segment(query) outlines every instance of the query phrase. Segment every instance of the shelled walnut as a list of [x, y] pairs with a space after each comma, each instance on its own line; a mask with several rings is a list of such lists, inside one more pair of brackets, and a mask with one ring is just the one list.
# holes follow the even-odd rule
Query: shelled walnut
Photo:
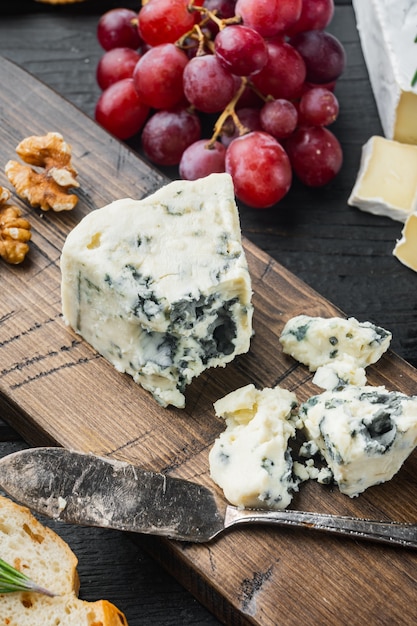
[[[29, 202], [31, 206], [38, 207], [46, 211], [50, 209], [57, 211], [72, 210], [78, 202], [78, 197], [68, 192], [71, 187], [80, 187], [76, 178], [77, 172], [71, 163], [71, 146], [65, 142], [61, 134], [56, 132], [50, 132], [43, 136], [30, 136], [21, 141], [16, 149], [17, 154], [26, 164], [11, 160], [6, 164], [5, 171], [9, 180], [14, 186], [18, 195]], [[32, 166], [44, 169], [37, 171]]]
[[11, 264], [18, 264], [22, 262], [29, 250], [29, 246], [27, 242], [31, 239], [30, 224], [27, 220], [21, 217], [22, 213], [18, 207], [7, 203], [11, 196], [10, 191], [0, 186], [0, 256], [7, 262]]

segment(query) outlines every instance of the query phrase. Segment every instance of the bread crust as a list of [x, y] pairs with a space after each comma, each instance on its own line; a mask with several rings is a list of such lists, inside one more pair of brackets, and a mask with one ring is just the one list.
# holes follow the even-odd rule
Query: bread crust
[[0, 554], [3, 559], [43, 587], [56, 594], [53, 598], [34, 592], [14, 592], [0, 595], [0, 626], [52, 626], [60, 622], [63, 626], [127, 626], [128, 622], [124, 614], [114, 605], [106, 600], [98, 600], [94, 602], [83, 601], [78, 598], [79, 580], [77, 569], [78, 559], [65, 541], [49, 528], [45, 526], [25, 507], [17, 504], [8, 498], [0, 495]]

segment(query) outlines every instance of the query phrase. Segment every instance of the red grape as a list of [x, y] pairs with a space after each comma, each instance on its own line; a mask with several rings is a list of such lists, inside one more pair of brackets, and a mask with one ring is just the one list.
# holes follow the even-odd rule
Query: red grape
[[225, 69], [238, 76], [248, 76], [259, 72], [265, 65], [268, 59], [268, 51], [264, 40], [258, 32], [251, 28], [240, 25], [230, 25], [219, 32], [214, 41], [215, 49], [215, 53]]
[[242, 17], [244, 25], [255, 29], [264, 37], [273, 37], [278, 34], [285, 31], [297, 21], [301, 13], [302, 4], [302, 0], [238, 0], [235, 9], [236, 14]]
[[142, 100], [152, 108], [161, 109], [169, 109], [184, 101], [183, 78], [183, 72], [188, 63], [188, 57], [184, 52], [172, 43], [167, 43], [151, 48], [141, 57], [136, 66], [133, 75], [135, 86]]
[[141, 9], [138, 16], [139, 23], [138, 26], [140, 35], [147, 44], [154, 46], [166, 43], [173, 43], [192, 28], [195, 22], [194, 13], [188, 10], [189, 0], [149, 0]]
[[[178, 165], [179, 174], [183, 179], [194, 180], [216, 172], [228, 172], [232, 177], [237, 198], [253, 208], [265, 209], [278, 203], [290, 189], [293, 174], [308, 186], [321, 186], [332, 180], [342, 166], [342, 151], [339, 141], [327, 128], [337, 117], [340, 105], [332, 90], [345, 67], [346, 57], [342, 43], [324, 30], [334, 15], [334, 0], [142, 0], [139, 13], [126, 9], [114, 9], [102, 15], [97, 26], [98, 41], [105, 51], [97, 66], [96, 80], [103, 91], [97, 103], [95, 113], [97, 122], [120, 139], [128, 139], [141, 130], [142, 150], [149, 160], [161, 166]], [[211, 139], [201, 132], [208, 127], [213, 129]]]
[[313, 30], [324, 30], [331, 21], [334, 13], [334, 0], [303, 0], [302, 4], [301, 15], [295, 24], [287, 30], [287, 35], [292, 36], [299, 32]]
[[155, 163], [161, 165], [174, 165], [178, 164], [185, 149], [201, 137], [201, 127], [199, 119], [196, 114], [190, 112], [184, 108], [179, 108], [169, 111], [158, 111], [150, 118], [144, 127], [142, 133], [142, 145], [146, 156]]
[[336, 120], [339, 112], [339, 106], [337, 98], [332, 92], [325, 88], [319, 87], [315, 87], [305, 92], [301, 98], [299, 104], [299, 112], [303, 125], [324, 126], [328, 126]]
[[201, 139], [193, 143], [183, 152], [179, 166], [179, 172], [182, 179], [189, 180], [194, 180], [205, 177], [212, 173], [220, 173], [225, 171], [225, 159], [226, 149], [222, 143], [216, 141], [208, 147], [209, 143], [207, 139]]
[[223, 68], [220, 62], [215, 55], [208, 54], [201, 56], [197, 56], [190, 60], [184, 70], [183, 79], [184, 92], [188, 101], [196, 107], [199, 111], [207, 113], [215, 113], [223, 110], [232, 99], [236, 89], [235, 80], [233, 76]]
[[292, 179], [292, 173], [289, 159], [284, 149], [273, 137], [266, 133], [255, 131], [235, 139], [228, 147], [226, 153], [226, 170], [232, 177], [236, 195], [240, 200], [255, 208], [267, 208], [273, 205], [283, 198], [290, 188]]
[[277, 139], [282, 139], [287, 137], [292, 134], [296, 127], [298, 122], [298, 113], [296, 108], [292, 102], [284, 99], [276, 99], [265, 103], [260, 112], [260, 120], [262, 129]]
[[317, 30], [301, 32], [290, 39], [290, 44], [295, 47], [303, 58], [306, 65], [307, 72], [306, 81], [317, 84], [327, 83], [335, 80], [341, 75], [345, 68], [346, 58], [345, 50], [339, 40], [331, 34], [325, 31]]
[[132, 78], [126, 78], [111, 85], [103, 92], [97, 102], [95, 110], [95, 118], [99, 124], [111, 133], [120, 139], [128, 139], [141, 130], [149, 112], [149, 107], [144, 104], [137, 93]]
[[298, 98], [301, 94], [306, 76], [306, 67], [302, 57], [292, 46], [285, 42], [267, 41], [268, 55], [268, 61], [262, 70], [257, 74], [252, 77], [252, 82], [265, 96], [270, 95], [275, 98], [293, 99]]
[[227, 19], [233, 17], [235, 14], [235, 10], [236, 0], [204, 0], [203, 6], [208, 10], [212, 12], [216, 12], [217, 17], [221, 19]]
[[118, 47], [126, 47], [136, 49], [140, 46], [141, 42], [137, 27], [137, 14], [133, 10], [122, 8], [115, 8], [103, 14], [99, 20], [97, 30], [97, 39], [104, 50], [108, 50]]
[[100, 88], [104, 90], [109, 86], [114, 83], [125, 78], [131, 78], [135, 67], [141, 55], [136, 50], [129, 48], [114, 48], [104, 53], [98, 63], [96, 73], [97, 82]]
[[321, 126], [314, 127], [299, 127], [295, 132], [286, 142], [286, 149], [290, 159], [294, 171], [300, 180], [307, 186], [318, 187], [326, 184], [335, 177], [341, 168], [343, 159], [342, 150], [339, 142], [332, 132]]

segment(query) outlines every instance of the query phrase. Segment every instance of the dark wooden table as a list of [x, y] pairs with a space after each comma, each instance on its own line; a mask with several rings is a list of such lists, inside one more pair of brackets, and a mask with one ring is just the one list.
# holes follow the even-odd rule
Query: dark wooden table
[[[372, 134], [381, 134], [381, 128], [360, 47], [351, 2], [336, 0], [335, 16], [329, 29], [344, 43], [348, 60], [346, 71], [338, 83], [336, 91], [341, 107], [340, 116], [332, 128], [344, 147], [344, 164], [340, 175], [327, 187], [317, 190], [307, 189], [295, 183], [290, 193], [275, 210], [259, 211], [240, 206], [242, 230], [247, 237], [349, 315], [362, 320], [371, 320], [393, 331], [392, 349], [412, 364], [417, 365], [416, 275], [398, 262], [392, 255], [393, 248], [401, 233], [401, 223], [369, 215], [347, 205], [347, 199], [356, 178], [362, 145]], [[16, 62], [92, 116], [99, 91], [95, 81], [95, 67], [102, 53], [96, 39], [96, 26], [99, 15], [109, 8], [122, 5], [137, 9], [140, 2], [87, 1], [69, 6], [49, 6], [30, 0], [16, 0], [7, 7], [0, 6], [0, 54]], [[79, 528], [51, 524], [70, 545], [78, 557], [82, 598], [89, 599], [107, 598], [119, 606], [125, 613], [131, 626], [146, 624], [160, 625], [219, 624], [217, 620], [153, 561], [142, 547], [123, 534], [106, 530]], [[0, 425], [0, 454], [3, 455], [27, 445], [7, 421], [8, 415], [2, 415]], [[138, 140], [130, 140], [130, 146], [139, 150]], [[0, 136], [8, 131], [0, 125]]]

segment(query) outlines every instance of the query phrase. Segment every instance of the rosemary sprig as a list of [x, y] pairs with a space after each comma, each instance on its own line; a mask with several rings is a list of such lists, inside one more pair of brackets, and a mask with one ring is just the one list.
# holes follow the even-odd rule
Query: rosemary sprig
[[[417, 68], [416, 70], [413, 77], [411, 82], [411, 86], [414, 87], [417, 83]], [[414, 40], [414, 43], [417, 43], [417, 34]]]
[[19, 591], [30, 591], [43, 594], [51, 597], [55, 596], [55, 594], [39, 586], [24, 574], [20, 572], [0, 558], [0, 592], [1, 594]]

